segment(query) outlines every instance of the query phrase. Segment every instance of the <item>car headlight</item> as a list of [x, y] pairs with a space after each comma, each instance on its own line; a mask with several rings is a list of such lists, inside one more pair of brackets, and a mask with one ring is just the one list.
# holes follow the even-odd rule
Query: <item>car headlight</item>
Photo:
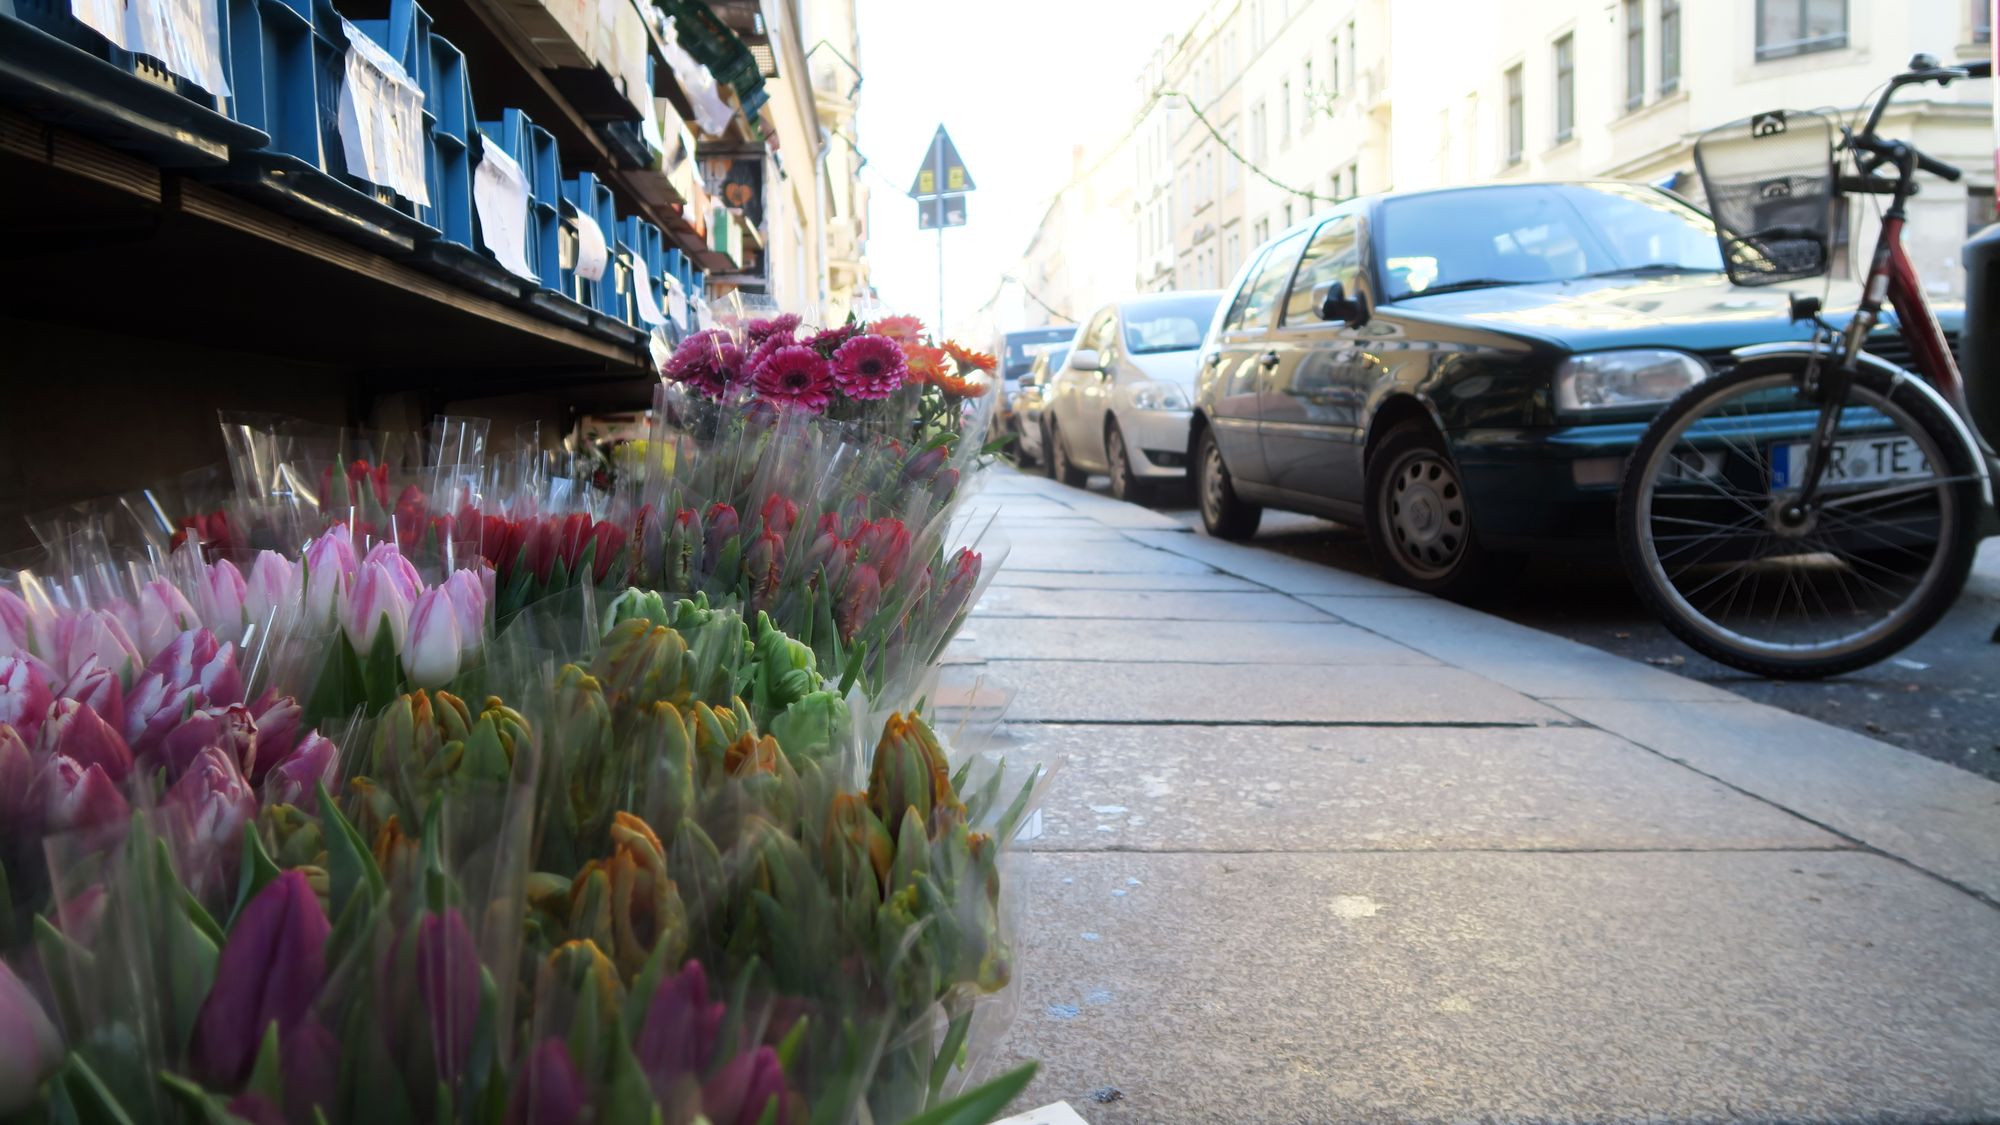
[[1709, 369], [1699, 358], [1684, 352], [1660, 349], [1639, 349], [1578, 354], [1563, 362], [1556, 374], [1556, 400], [1559, 411], [1586, 412], [1665, 403], [1710, 375]]
[[1142, 382], [1135, 385], [1131, 391], [1131, 402], [1137, 409], [1169, 411], [1186, 410], [1191, 407], [1186, 391], [1174, 383]]

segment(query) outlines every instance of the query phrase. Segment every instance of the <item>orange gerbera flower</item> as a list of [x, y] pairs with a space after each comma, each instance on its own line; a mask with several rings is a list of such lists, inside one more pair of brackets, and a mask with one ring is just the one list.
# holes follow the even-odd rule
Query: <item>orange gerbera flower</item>
[[947, 341], [944, 345], [944, 349], [956, 363], [961, 373], [977, 370], [989, 373], [995, 368], [996, 356], [971, 350], [953, 341]]
[[907, 384], [936, 384], [947, 375], [945, 368], [946, 353], [943, 349], [915, 343], [905, 343], [903, 347], [908, 373]]
[[869, 329], [872, 333], [890, 338], [905, 346], [917, 343], [922, 339], [925, 325], [915, 316], [892, 316], [883, 318], [873, 323]]
[[961, 398], [976, 398], [985, 394], [990, 384], [984, 378], [970, 379], [955, 375], [940, 375], [934, 381], [937, 386], [946, 393]]

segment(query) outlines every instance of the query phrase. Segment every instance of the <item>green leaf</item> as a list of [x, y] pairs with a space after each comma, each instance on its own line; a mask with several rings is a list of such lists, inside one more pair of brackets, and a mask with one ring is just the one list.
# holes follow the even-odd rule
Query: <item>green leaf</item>
[[373, 900], [384, 892], [384, 881], [371, 853], [352, 824], [340, 811], [322, 782], [316, 782], [317, 799], [327, 829], [324, 833], [328, 856], [329, 896], [330, 913], [338, 916], [356, 890], [366, 890]]
[[55, 993], [58, 1021], [61, 1025], [72, 1027], [84, 1026], [76, 986], [79, 976], [93, 969], [94, 957], [55, 928], [44, 916], [36, 915], [34, 919], [34, 941], [41, 963]]
[[229, 914], [229, 924], [232, 928], [235, 920], [248, 902], [267, 885], [279, 877], [281, 872], [264, 847], [253, 821], [246, 821], [243, 831], [244, 837], [243, 856], [237, 896]]
[[266, 1028], [246, 1089], [267, 1099], [275, 1106], [282, 1106], [284, 1102], [279, 1030], [277, 1021], [273, 1020]]
[[328, 648], [310, 695], [302, 710], [302, 729], [312, 727], [329, 718], [345, 718], [361, 700], [362, 674], [357, 655], [343, 632], [337, 629], [334, 641]]
[[1037, 1064], [1030, 1062], [1020, 1068], [992, 1080], [953, 1099], [905, 1121], [902, 1125], [987, 1125], [1026, 1088], [1036, 1072]]
[[970, 1027], [971, 1012], [961, 1012], [952, 1018], [945, 1037], [932, 1063], [929, 1079], [929, 1091], [926, 1101], [927, 1105], [933, 1103], [942, 1089], [950, 1071], [959, 1058]]
[[133, 1119], [81, 1054], [72, 1051], [52, 1085], [52, 1092], [68, 1111], [68, 1119], [83, 1125], [133, 1125]]
[[403, 681], [403, 674], [395, 637], [386, 613], [378, 620], [375, 638], [362, 667], [362, 681], [363, 693], [371, 712], [378, 711], [392, 703], [400, 692]]
[[597, 1120], [609, 1122], [644, 1122], [651, 1118], [654, 1108], [653, 1092], [623, 1036], [612, 1036], [609, 1043], [612, 1053], [609, 1078], [597, 1107]]
[[176, 1097], [187, 1108], [190, 1119], [210, 1125], [240, 1125], [239, 1119], [229, 1113], [224, 1102], [193, 1081], [163, 1070], [157, 1076], [162, 1086]]
[[1000, 819], [994, 838], [995, 844], [1004, 847], [1011, 843], [1026, 812], [1036, 784], [1041, 779], [1041, 769], [1038, 765], [1023, 785], [1021, 791]]
[[868, 650], [868, 645], [865, 641], [855, 647], [847, 662], [838, 689], [839, 694], [844, 698], [859, 677], [864, 666]]
[[792, 1070], [794, 1061], [803, 1043], [810, 1017], [801, 1015], [795, 1022], [793, 1026], [776, 1047], [776, 1054], [781, 1067], [788, 1073]]
[[156, 870], [161, 881], [187, 918], [204, 935], [219, 947], [225, 940], [224, 930], [179, 880], [174, 871], [170, 852], [165, 839], [156, 839]]

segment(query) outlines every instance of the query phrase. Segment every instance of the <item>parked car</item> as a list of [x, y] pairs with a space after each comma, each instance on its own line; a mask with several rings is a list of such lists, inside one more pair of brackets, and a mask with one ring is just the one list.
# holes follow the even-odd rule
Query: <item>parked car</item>
[[1014, 400], [1020, 389], [1021, 381], [1030, 371], [1039, 357], [1055, 350], [1066, 350], [1076, 332], [1076, 325], [1068, 324], [1026, 329], [1003, 333], [996, 342], [994, 354], [999, 361], [1001, 382], [989, 423], [989, 441], [1009, 439], [1008, 451], [1018, 455], [1021, 430], [1013, 409]]
[[[1523, 553], [1609, 550], [1622, 463], [1654, 413], [1678, 392], [1733, 363], [1732, 349], [1806, 336], [1808, 329], [1791, 321], [1786, 291], [1733, 288], [1725, 278], [1709, 217], [1662, 189], [1621, 183], [1541, 183], [1400, 193], [1357, 199], [1286, 231], [1252, 254], [1211, 326], [1201, 355], [1190, 449], [1198, 507], [1211, 533], [1232, 539], [1253, 535], [1265, 506], [1358, 523], [1385, 573], [1405, 585], [1460, 597], [1498, 579]], [[1894, 360], [1907, 354], [1892, 326], [1884, 326], [1869, 349]], [[1954, 342], [1961, 313], [1940, 314]]]
[[1050, 381], [1061, 368], [1068, 353], [1067, 345], [1037, 355], [1028, 373], [1023, 376], [1012, 400], [1013, 426], [1018, 438], [1015, 456], [1022, 466], [1031, 466], [1045, 462], [1045, 442], [1046, 422], [1044, 418], [1045, 392]]
[[1156, 483], [1185, 478], [1196, 358], [1222, 295], [1215, 291], [1185, 291], [1135, 297], [1102, 307], [1083, 322], [1064, 364], [1045, 393], [1046, 445], [1051, 475], [1071, 486], [1082, 486], [1093, 471], [1108, 474], [1114, 497], [1142, 501]]

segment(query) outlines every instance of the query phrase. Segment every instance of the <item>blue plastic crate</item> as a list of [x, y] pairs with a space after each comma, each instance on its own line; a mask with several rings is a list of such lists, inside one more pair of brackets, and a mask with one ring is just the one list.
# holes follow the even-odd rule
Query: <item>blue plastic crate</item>
[[392, 0], [388, 19], [352, 20], [352, 24], [379, 44], [400, 64], [424, 94], [426, 114], [433, 115], [434, 85], [432, 70], [432, 19], [422, 7], [410, 0]]
[[[613, 197], [609, 187], [598, 182], [592, 174], [586, 172], [562, 182], [562, 197], [574, 211], [590, 215], [601, 230], [609, 245], [618, 236]], [[563, 290], [581, 304], [605, 316], [622, 320], [622, 307], [612, 271], [608, 268], [602, 281], [593, 282], [575, 275], [573, 270], [563, 270]]]

